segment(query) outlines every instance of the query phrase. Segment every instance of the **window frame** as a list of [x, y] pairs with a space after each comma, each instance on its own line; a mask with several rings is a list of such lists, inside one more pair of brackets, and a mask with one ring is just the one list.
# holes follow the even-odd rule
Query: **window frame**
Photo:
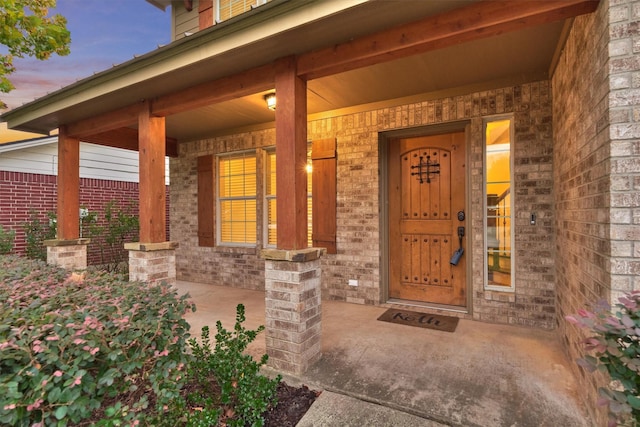
[[[216, 218], [215, 222], [216, 228], [216, 246], [225, 247], [256, 247], [258, 244], [258, 191], [259, 187], [258, 178], [258, 153], [254, 150], [243, 150], [225, 153], [220, 153], [216, 155], [216, 210]], [[222, 240], [222, 228], [223, 214], [221, 202], [226, 201], [232, 201], [235, 200], [254, 200], [256, 208], [255, 216], [256, 218], [255, 225], [256, 225], [254, 238], [254, 242], [226, 242]], [[256, 168], [255, 176], [256, 182], [256, 190], [254, 196], [238, 196], [221, 198], [221, 193], [220, 184], [222, 180], [220, 174], [222, 169], [220, 165], [221, 160], [230, 157], [240, 157], [241, 155], [243, 159], [248, 158], [253, 158], [255, 162]]]
[[[514, 179], [515, 175], [514, 166], [515, 151], [514, 149], [515, 135], [514, 114], [500, 115], [488, 117], [483, 119], [483, 135], [482, 139], [483, 147], [483, 168], [482, 178], [483, 182], [482, 186], [483, 200], [483, 237], [482, 241], [483, 257], [483, 263], [484, 289], [490, 291], [496, 291], [514, 293], [516, 280], [515, 260], [516, 256], [515, 245], [515, 202]], [[487, 147], [487, 127], [489, 123], [509, 120], [509, 178], [510, 200], [509, 204], [510, 218], [510, 286], [498, 285], [492, 285], [489, 281], [489, 273], [488, 228], [488, 219], [487, 174], [487, 156], [488, 152]]]
[[[240, 13], [236, 14], [237, 15], [232, 15], [225, 19], [221, 19], [221, 0], [214, 0], [215, 7], [214, 8], [214, 17], [216, 23], [220, 23], [241, 15], [244, 13], [248, 12], [254, 8], [262, 5], [267, 3], [270, 0], [253, 0], [249, 6], [249, 8]], [[243, 0], [248, 2], [251, 0]], [[234, 1], [230, 0], [228, 1]]]
[[[272, 245], [269, 241], [269, 200], [277, 200], [277, 194], [271, 195], [267, 194], [267, 190], [270, 170], [270, 156], [276, 156], [276, 150], [275, 146], [271, 146], [264, 148], [265, 157], [263, 162], [264, 166], [263, 207], [264, 205], [263, 213], [263, 247], [269, 249], [276, 248], [278, 243]], [[307, 188], [311, 187], [311, 191], [307, 191], [307, 225], [308, 247], [312, 247], [312, 214], [312, 197], [313, 191], [311, 186], [312, 184], [312, 171], [307, 175], [308, 183]], [[312, 168], [311, 155], [312, 141], [308, 141], [307, 160], [307, 165], [311, 165]]]

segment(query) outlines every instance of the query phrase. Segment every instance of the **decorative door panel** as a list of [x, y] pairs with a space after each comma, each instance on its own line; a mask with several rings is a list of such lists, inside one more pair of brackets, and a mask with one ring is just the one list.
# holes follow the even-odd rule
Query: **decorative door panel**
[[458, 220], [458, 212], [465, 212], [465, 172], [464, 132], [391, 141], [389, 148], [389, 191], [390, 297], [439, 304], [461, 306], [466, 305], [466, 265], [464, 253], [453, 266], [452, 255], [463, 246], [464, 239], [459, 236], [460, 228], [465, 226], [465, 220]]

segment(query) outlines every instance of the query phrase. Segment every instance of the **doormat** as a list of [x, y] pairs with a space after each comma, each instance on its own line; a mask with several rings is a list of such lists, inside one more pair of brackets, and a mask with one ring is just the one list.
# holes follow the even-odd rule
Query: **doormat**
[[449, 332], [454, 332], [458, 324], [459, 318], [455, 317], [415, 312], [406, 310], [396, 309], [389, 309], [376, 320], [400, 324], [437, 330]]

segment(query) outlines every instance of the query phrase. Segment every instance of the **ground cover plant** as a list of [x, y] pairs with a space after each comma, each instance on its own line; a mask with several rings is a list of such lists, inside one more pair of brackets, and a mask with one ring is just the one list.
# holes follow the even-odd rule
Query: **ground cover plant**
[[579, 310], [576, 316], [567, 316], [568, 321], [587, 330], [591, 335], [584, 342], [585, 351], [594, 352], [580, 359], [578, 363], [590, 372], [600, 371], [608, 374], [613, 381], [610, 387], [599, 388], [600, 399], [598, 403], [609, 407], [609, 426], [615, 426], [620, 424], [638, 426], [640, 423], [640, 291], [632, 291], [619, 299], [613, 310], [606, 302], [599, 303], [593, 311]]
[[183, 318], [186, 311], [195, 309], [186, 296], [178, 297], [174, 289], [162, 284], [154, 285], [126, 281], [120, 276], [101, 271], [71, 273], [39, 261], [11, 256], [0, 256], [0, 372], [0, 425], [16, 426], [81, 425], [114, 426], [118, 425], [197, 426], [294, 426], [315, 400], [317, 394], [305, 387], [290, 387], [276, 378], [270, 379], [260, 374], [259, 369], [267, 360], [266, 354], [257, 362], [243, 352], [262, 329], [248, 330], [244, 329], [244, 306], [238, 306], [234, 331], [226, 331], [218, 321], [215, 346], [210, 342], [208, 328], [203, 329], [203, 341], [189, 339], [189, 326]]
[[4, 255], [0, 260], [0, 304], [3, 308], [0, 314], [0, 424], [13, 426], [30, 425], [58, 425], [77, 424], [88, 419], [100, 419], [102, 426], [146, 422], [179, 395], [184, 366], [188, 361], [187, 344], [189, 327], [182, 315], [191, 307], [185, 297], [179, 297], [165, 285], [148, 285], [126, 281], [103, 272], [70, 273], [35, 260], [27, 260]]

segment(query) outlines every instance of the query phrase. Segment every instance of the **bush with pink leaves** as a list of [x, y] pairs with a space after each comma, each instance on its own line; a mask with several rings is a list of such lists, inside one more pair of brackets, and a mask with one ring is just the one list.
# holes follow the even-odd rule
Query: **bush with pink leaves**
[[163, 424], [159, 420], [165, 407], [179, 395], [188, 359], [187, 344], [189, 326], [182, 315], [194, 306], [166, 285], [151, 285], [133, 282], [102, 272], [70, 273], [42, 262], [10, 256], [0, 256], [0, 394], [0, 425], [17, 426], [30, 425], [34, 426], [79, 424], [88, 420], [101, 420], [102, 425], [116, 425]]
[[593, 335], [584, 340], [584, 347], [586, 351], [594, 353], [578, 360], [578, 364], [591, 372], [598, 370], [607, 373], [613, 381], [614, 387], [600, 388], [599, 392], [600, 396], [598, 403], [609, 407], [609, 425], [613, 426], [630, 422], [634, 425], [640, 425], [640, 291], [633, 291], [620, 298], [614, 309], [604, 302], [599, 303], [593, 311], [579, 310], [577, 315], [565, 317], [569, 322], [590, 331]]

